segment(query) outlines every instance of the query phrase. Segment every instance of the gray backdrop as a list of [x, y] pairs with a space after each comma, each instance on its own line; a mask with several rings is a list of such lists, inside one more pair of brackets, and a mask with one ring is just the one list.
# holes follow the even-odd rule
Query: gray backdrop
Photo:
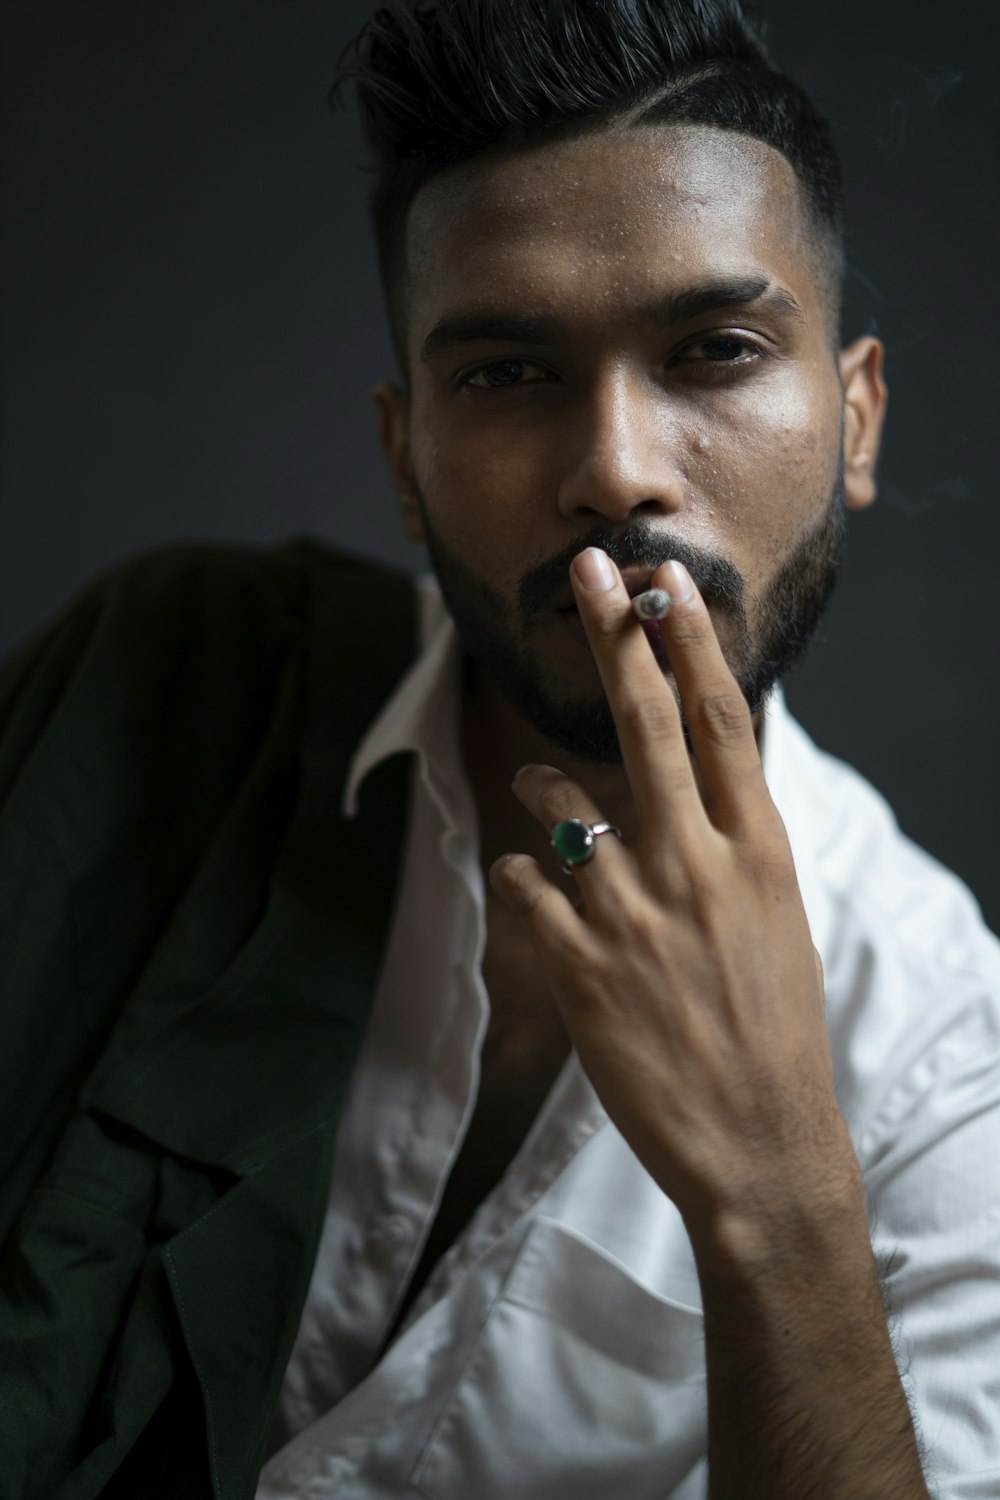
[[[368, 1], [188, 0], [164, 6], [132, 0], [9, 6], [2, 39], [3, 165], [0, 649], [44, 621], [96, 571], [122, 555], [172, 537], [212, 536], [264, 540], [306, 531], [413, 569], [423, 561], [402, 539], [375, 441], [369, 388], [392, 369], [365, 215], [366, 175], [352, 107], [332, 118], [324, 101], [338, 49], [369, 11]], [[819, 742], [856, 765], [890, 798], [906, 831], [964, 876], [1000, 929], [1000, 871], [994, 856], [998, 727], [993, 608], [998, 529], [991, 419], [997, 384], [994, 284], [998, 110], [994, 60], [1000, 35], [993, 8], [963, 0], [944, 9], [881, 0], [847, 0], [821, 8], [780, 0], [767, 7], [777, 60], [804, 84], [833, 122], [849, 175], [849, 335], [874, 329], [886, 340], [892, 398], [877, 507], [852, 519], [848, 566], [820, 642], [787, 687], [792, 707]]]

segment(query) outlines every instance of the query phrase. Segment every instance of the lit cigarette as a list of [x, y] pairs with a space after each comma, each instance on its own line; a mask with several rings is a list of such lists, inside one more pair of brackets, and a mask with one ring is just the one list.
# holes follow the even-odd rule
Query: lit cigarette
[[664, 618], [668, 612], [671, 602], [670, 595], [664, 589], [651, 589], [634, 597], [631, 602], [634, 613], [641, 620]]

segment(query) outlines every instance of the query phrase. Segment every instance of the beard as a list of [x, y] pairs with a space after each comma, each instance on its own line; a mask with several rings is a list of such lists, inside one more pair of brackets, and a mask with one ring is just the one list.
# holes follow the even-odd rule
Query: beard
[[[588, 695], [568, 694], [556, 674], [528, 644], [537, 621], [554, 615], [553, 600], [565, 594], [569, 564], [586, 547], [601, 548], [620, 567], [654, 568], [673, 558], [684, 564], [712, 612], [729, 618], [726, 660], [753, 716], [762, 710], [775, 684], [803, 659], [831, 599], [847, 545], [842, 464], [822, 519], [796, 545], [761, 592], [751, 600], [741, 572], [719, 555], [672, 538], [661, 528], [641, 519], [627, 526], [596, 528], [524, 574], [518, 586], [515, 619], [502, 596], [449, 550], [430, 524], [424, 497], [416, 488], [431, 561], [446, 605], [467, 655], [498, 688], [517, 712], [551, 743], [580, 762], [620, 766], [622, 759], [615, 722], [602, 689]], [[682, 703], [678, 706], [689, 753], [692, 745]]]

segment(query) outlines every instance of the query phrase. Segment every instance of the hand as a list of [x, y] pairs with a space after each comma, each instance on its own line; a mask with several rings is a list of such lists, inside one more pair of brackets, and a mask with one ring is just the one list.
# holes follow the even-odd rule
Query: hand
[[[570, 569], [577, 603], [617, 728], [639, 832], [626, 843], [602, 836], [591, 860], [572, 874], [583, 901], [575, 909], [566, 877], [547, 873], [528, 855], [507, 854], [492, 866], [489, 879], [498, 897], [524, 923], [578, 1056], [609, 1115], [651, 1175], [680, 1208], [693, 1238], [725, 1214], [775, 1216], [796, 1198], [857, 1193], [856, 1163], [834, 1093], [819, 955], [812, 944], [787, 835], [765, 783], [748, 706], [725, 660], [706, 608], [686, 572], [674, 563], [657, 568], [650, 585], [668, 590], [674, 602], [660, 627], [688, 725], [697, 772], [688, 753], [676, 700], [635, 616], [617, 568], [607, 589], [586, 586], [587, 553]], [[528, 766], [515, 778], [514, 793], [549, 831], [564, 817], [596, 822], [607, 816], [580, 786], [552, 767]]]

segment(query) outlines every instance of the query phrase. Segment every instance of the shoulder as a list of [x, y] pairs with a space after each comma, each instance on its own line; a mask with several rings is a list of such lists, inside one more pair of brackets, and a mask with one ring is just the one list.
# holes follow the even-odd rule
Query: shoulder
[[261, 548], [195, 543], [157, 549], [111, 567], [0, 667], [0, 969], [6, 986], [0, 1022], [0, 1054], [16, 1060], [3, 1118], [10, 1128], [0, 1142], [0, 1172], [22, 1157], [28, 1176], [43, 1161], [73, 1097], [126, 1007], [138, 1029], [161, 1026], [165, 1003], [183, 1005], [206, 993], [262, 925], [278, 887], [286, 898], [293, 885], [304, 910], [319, 896], [339, 829], [339, 762], [411, 641], [402, 628], [393, 645], [361, 650], [351, 615], [379, 588], [381, 610], [404, 619], [414, 592], [410, 581], [311, 541]]
[[815, 942], [823, 958], [829, 1022], [845, 1112], [869, 1149], [891, 1120], [898, 1125], [913, 1109], [930, 1108], [970, 1069], [992, 1073], [996, 1097], [993, 1108], [1000, 1108], [1000, 940], [988, 929], [975, 896], [957, 875], [905, 834], [885, 797], [854, 768], [818, 748], [790, 716], [784, 731], [784, 808]]
[[[378, 564], [335, 549], [314, 538], [302, 537], [267, 546], [210, 541], [194, 541], [169, 544], [128, 556], [98, 574], [47, 626], [31, 635], [1, 669], [10, 678], [12, 662], [21, 669], [41, 656], [53, 640], [70, 637], [82, 648], [114, 639], [116, 633], [128, 634], [145, 649], [154, 651], [158, 644], [201, 638], [205, 633], [230, 631], [236, 622], [247, 625], [256, 622], [262, 630], [286, 627], [305, 617], [310, 590], [320, 585], [336, 597], [338, 587], [410, 587], [409, 579]], [[142, 625], [142, 634], [136, 638], [135, 627]]]
[[981, 969], [992, 980], [1000, 979], [1000, 943], [986, 926], [974, 894], [957, 875], [905, 833], [886, 797], [850, 764], [818, 748], [795, 720], [789, 720], [788, 768], [795, 785], [796, 821], [808, 824], [808, 858], [814, 866], [832, 910], [860, 921], [867, 912], [868, 924], [913, 953], [917, 961], [960, 971]]
[[394, 589], [405, 592], [412, 588], [412, 579], [383, 565], [334, 548], [315, 537], [302, 536], [266, 546], [201, 539], [167, 544], [124, 557], [95, 576], [48, 625], [33, 633], [9, 659], [24, 659], [55, 635], [70, 629], [87, 638], [98, 628], [139, 620], [173, 633], [187, 635], [222, 625], [233, 608], [274, 623], [302, 614], [309, 589], [319, 586], [336, 591], [338, 586]]
[[379, 589], [401, 612], [411, 608], [412, 579], [332, 548], [314, 538], [302, 537], [265, 547], [203, 541], [172, 544], [126, 558], [97, 576], [52, 622], [29, 638], [0, 667], [0, 801], [23, 774], [75, 753], [88, 754], [99, 739], [112, 763], [116, 746], [127, 756], [140, 743], [145, 751], [212, 740], [220, 757], [226, 744], [251, 742], [281, 706], [286, 720], [293, 711], [294, 685], [316, 636], [337, 631], [354, 601]]

